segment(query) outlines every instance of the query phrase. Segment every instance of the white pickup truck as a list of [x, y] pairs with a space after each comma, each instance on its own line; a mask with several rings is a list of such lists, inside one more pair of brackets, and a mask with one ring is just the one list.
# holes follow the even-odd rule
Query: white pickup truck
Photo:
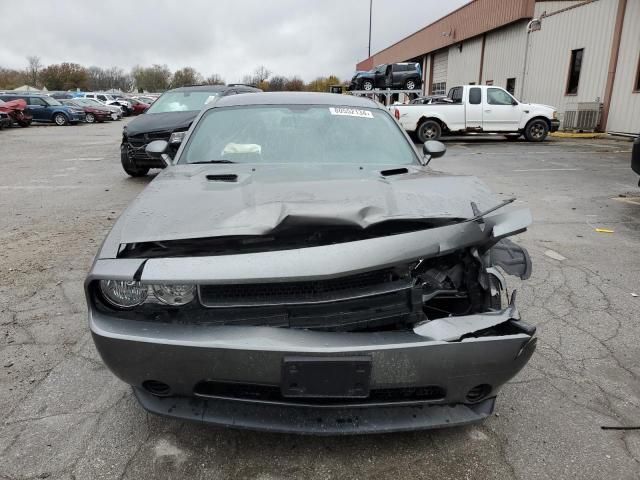
[[434, 103], [424, 104], [393, 105], [388, 108], [406, 131], [415, 133], [421, 142], [438, 139], [443, 135], [456, 135], [470, 133], [497, 133], [504, 134], [510, 139], [517, 139], [523, 134], [527, 140], [535, 142], [543, 141], [549, 133], [557, 131], [560, 123], [556, 111], [553, 107], [538, 104], [522, 103], [517, 100], [505, 90], [499, 87], [478, 85], [466, 85], [451, 88], [446, 98], [440, 99]]

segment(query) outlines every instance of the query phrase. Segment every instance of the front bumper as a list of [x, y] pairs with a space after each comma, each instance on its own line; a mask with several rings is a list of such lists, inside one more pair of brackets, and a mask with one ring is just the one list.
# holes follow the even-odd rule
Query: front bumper
[[86, 114], [84, 113], [74, 113], [76, 112], [72, 113], [70, 117], [70, 121], [71, 123], [84, 122], [86, 118]]
[[[134, 387], [137, 396], [144, 408], [154, 413], [226, 426], [282, 432], [324, 434], [372, 433], [433, 428], [466, 424], [481, 421], [492, 413], [496, 396], [501, 386], [521, 370], [535, 350], [536, 337], [530, 328], [518, 321], [513, 321], [508, 333], [453, 341], [445, 340], [432, 328], [429, 334], [419, 326], [413, 331], [395, 331], [364, 333], [324, 332], [281, 328], [162, 324], [118, 319], [92, 309], [90, 313], [90, 325], [95, 344], [105, 363], [114, 374]], [[371, 358], [370, 398], [340, 400], [329, 403], [314, 399], [303, 402], [283, 396], [269, 399], [228, 393], [213, 393], [198, 387], [209, 382], [269, 389], [278, 392], [281, 384], [283, 360], [291, 356], [333, 357], [367, 356]], [[373, 396], [374, 392], [392, 392], [429, 387], [441, 393], [424, 399]], [[143, 383], [148, 381], [162, 382], [170, 387], [167, 398], [152, 395], [143, 389]], [[470, 397], [470, 392], [477, 386], [485, 386], [481, 397]], [[482, 316], [478, 316], [479, 325], [487, 320]], [[445, 334], [452, 332], [449, 324]]]
[[560, 126], [560, 121], [556, 119], [552, 119], [551, 121], [550, 119], [550, 132], [552, 133], [558, 131]]

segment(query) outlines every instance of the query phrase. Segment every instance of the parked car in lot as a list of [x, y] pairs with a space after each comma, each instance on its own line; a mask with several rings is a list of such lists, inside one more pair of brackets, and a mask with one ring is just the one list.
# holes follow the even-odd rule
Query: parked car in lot
[[[441, 157], [446, 150], [440, 142], [427, 142], [421, 155], [385, 108], [369, 99], [331, 94], [281, 92], [227, 96], [204, 106], [167, 169], [159, 174], [118, 219], [97, 255], [85, 283], [90, 328], [99, 354], [112, 373], [131, 385], [143, 408], [158, 414], [228, 426], [284, 432], [328, 434], [383, 432], [462, 425], [483, 420], [493, 412], [498, 390], [527, 364], [536, 346], [535, 328], [520, 320], [515, 293], [503, 304], [504, 272], [526, 279], [532, 271], [528, 253], [507, 238], [524, 231], [531, 222], [529, 210], [502, 210], [512, 199], [501, 203], [478, 178], [434, 172], [426, 165], [431, 157]], [[147, 153], [164, 161], [170, 143], [165, 138], [146, 145]], [[167, 95], [172, 102], [185, 99]]]
[[11, 122], [10, 125], [14, 123], [22, 127], [27, 127], [31, 125], [32, 121], [32, 116], [28, 113], [26, 101], [22, 99], [17, 99], [6, 102], [0, 99], [0, 111], [6, 114]]
[[108, 108], [88, 103], [82, 103], [84, 99], [80, 98], [78, 99], [61, 99], [60, 101], [62, 104], [82, 109], [85, 113], [85, 120], [87, 123], [102, 122], [112, 120], [112, 113]]
[[124, 170], [131, 176], [145, 176], [151, 168], [165, 168], [165, 163], [159, 159], [150, 157], [145, 150], [146, 145], [151, 141], [160, 139], [169, 141], [170, 147], [167, 153], [171, 157], [177, 150], [184, 135], [203, 106], [221, 97], [243, 93], [250, 93], [262, 91], [259, 89], [242, 85], [232, 86], [218, 86], [207, 85], [201, 86], [182, 87], [165, 92], [157, 101], [152, 104], [145, 114], [136, 118], [123, 128], [123, 134], [121, 146], [121, 162]]
[[397, 63], [393, 64], [383, 64], [367, 72], [357, 72], [352, 79], [348, 90], [372, 90], [376, 88], [387, 88], [413, 90], [421, 88], [422, 82], [421, 70], [418, 63]]
[[129, 101], [132, 107], [132, 114], [137, 115], [144, 113], [150, 106], [150, 104], [148, 103], [143, 102], [137, 99], [131, 98], [130, 97]]
[[421, 142], [439, 139], [442, 135], [452, 134], [457, 135], [469, 133], [496, 133], [507, 134], [508, 138], [515, 139], [523, 135], [528, 141], [537, 142], [543, 141], [550, 132], [557, 131], [560, 125], [555, 108], [544, 105], [520, 102], [502, 88], [491, 86], [465, 85], [453, 87], [449, 91], [447, 100], [425, 105], [418, 104], [396, 105], [389, 107], [404, 129], [415, 134]]
[[0, 99], [6, 102], [19, 99], [25, 100], [27, 107], [27, 113], [31, 115], [34, 122], [39, 122], [54, 123], [59, 126], [71, 124], [76, 124], [85, 120], [85, 113], [81, 108], [64, 105], [57, 100], [46, 95], [22, 93], [24, 94], [0, 94]]
[[148, 96], [134, 96], [132, 98], [149, 105], [153, 104], [157, 98], [158, 97]]
[[116, 98], [115, 95], [97, 92], [86, 92], [81, 95], [81, 97], [90, 99], [94, 99], [99, 101], [106, 105], [120, 107], [125, 117], [131, 114], [131, 104], [127, 100], [120, 98]]
[[85, 98], [84, 97], [73, 99], [84, 106], [93, 106], [98, 108], [102, 108], [106, 109], [111, 112], [111, 120], [119, 120], [123, 118], [124, 114], [123, 110], [120, 106], [112, 105], [108, 105], [96, 99], [89, 98]]
[[[632, 150], [632, 156], [631, 165], [632, 169], [636, 174], [640, 175], [640, 133], [636, 139], [635, 139]], [[640, 179], [637, 185], [640, 186]]]

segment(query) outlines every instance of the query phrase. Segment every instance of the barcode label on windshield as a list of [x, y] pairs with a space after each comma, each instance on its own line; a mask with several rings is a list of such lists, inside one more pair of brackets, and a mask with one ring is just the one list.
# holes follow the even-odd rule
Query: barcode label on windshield
[[330, 107], [329, 109], [332, 115], [357, 117], [364, 118], [374, 118], [371, 111], [353, 108], [343, 107]]

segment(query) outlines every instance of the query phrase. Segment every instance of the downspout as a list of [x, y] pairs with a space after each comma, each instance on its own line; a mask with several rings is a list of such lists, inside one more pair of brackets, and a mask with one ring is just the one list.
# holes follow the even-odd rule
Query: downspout
[[610, 108], [618, 61], [621, 38], [627, 2], [627, 0], [619, 0], [613, 37], [607, 78], [604, 95], [602, 115], [599, 124], [599, 129], [603, 131], [606, 130]]
[[479, 74], [478, 85], [482, 85], [483, 71], [484, 60], [485, 52], [486, 36], [486, 32], [482, 37], [480, 60]]
[[525, 93], [525, 84], [527, 68], [528, 53], [529, 49], [530, 37], [533, 27], [537, 25], [539, 30], [541, 24], [539, 19], [534, 18], [527, 24], [526, 31], [526, 37], [524, 57], [522, 79], [519, 100], [524, 103]]

